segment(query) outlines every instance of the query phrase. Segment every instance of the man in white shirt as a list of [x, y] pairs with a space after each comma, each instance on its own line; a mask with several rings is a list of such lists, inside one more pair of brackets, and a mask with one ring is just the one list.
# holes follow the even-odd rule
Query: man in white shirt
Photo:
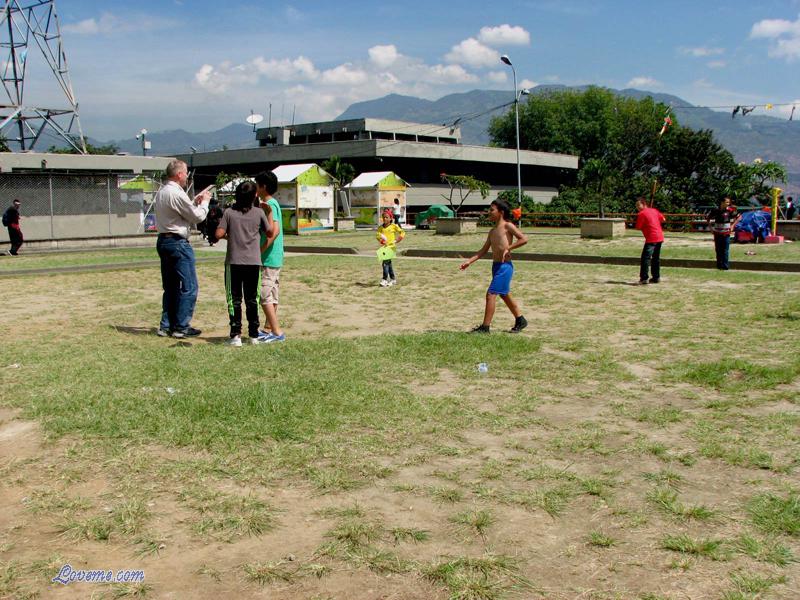
[[185, 162], [173, 159], [166, 167], [167, 183], [159, 191], [155, 198], [154, 207], [158, 233], [157, 250], [160, 258], [163, 292], [161, 321], [157, 334], [162, 337], [186, 338], [199, 335], [201, 331], [190, 326], [198, 293], [198, 285], [195, 267], [195, 256], [189, 241], [191, 227], [207, 218], [210, 193], [201, 193], [192, 201], [185, 192], [188, 180], [188, 169]]

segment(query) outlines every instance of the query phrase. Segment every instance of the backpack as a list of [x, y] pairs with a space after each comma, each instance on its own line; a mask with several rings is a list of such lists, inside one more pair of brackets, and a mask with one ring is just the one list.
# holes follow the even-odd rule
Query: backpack
[[2, 225], [6, 227], [10, 225], [10, 221], [9, 210], [7, 210], [3, 213], [2, 218]]

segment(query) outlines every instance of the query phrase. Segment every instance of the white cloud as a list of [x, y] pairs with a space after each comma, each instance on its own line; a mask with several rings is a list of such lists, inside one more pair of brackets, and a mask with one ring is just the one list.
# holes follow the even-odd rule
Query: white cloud
[[791, 38], [778, 40], [776, 46], [770, 49], [769, 54], [770, 56], [778, 58], [784, 58], [790, 62], [797, 59], [800, 59], [800, 36]]
[[479, 82], [479, 78], [473, 74], [468, 72], [460, 65], [434, 65], [427, 68], [428, 75], [427, 82], [436, 82], [449, 84], [468, 83]]
[[536, 82], [528, 79], [524, 79], [519, 82], [519, 88], [522, 89], [531, 89], [537, 87], [539, 84]]
[[800, 16], [797, 21], [793, 22], [781, 19], [764, 19], [754, 24], [751, 30], [750, 37], [755, 39], [758, 38], [775, 38], [785, 34], [796, 36], [800, 36]]
[[396, 47], [393, 45], [378, 45], [369, 48], [368, 52], [371, 62], [380, 68], [386, 68], [395, 63], [399, 56]]
[[229, 61], [224, 61], [216, 66], [205, 64], [195, 73], [194, 83], [211, 94], [223, 94], [238, 86], [255, 84], [263, 77], [275, 81], [311, 81], [319, 78], [320, 74], [309, 59], [301, 56], [294, 59], [271, 59], [267, 60], [262, 57], [257, 57], [246, 63], [234, 65]]
[[232, 88], [248, 85], [252, 85], [258, 81], [258, 74], [255, 70], [244, 65], [233, 65], [227, 61], [222, 63], [216, 68], [211, 65], [206, 64], [202, 65], [195, 75], [194, 82], [209, 93], [216, 94], [223, 94]]
[[697, 57], [706, 57], [722, 55], [725, 51], [724, 48], [714, 47], [680, 47], [678, 51], [682, 54]]
[[359, 68], [355, 68], [351, 63], [345, 63], [334, 68], [324, 71], [321, 78], [321, 83], [328, 85], [360, 85], [366, 83], [368, 78], [367, 73]]
[[285, 7], [284, 13], [286, 20], [293, 23], [297, 23], [304, 20], [305, 15], [299, 10], [293, 6], [290, 5]]
[[484, 44], [491, 46], [522, 45], [530, 45], [530, 33], [521, 27], [504, 24], [496, 27], [482, 27], [479, 33], [478, 40]]
[[626, 87], [631, 88], [648, 88], [661, 87], [662, 83], [651, 77], [647, 76], [639, 76], [631, 79], [626, 85]]
[[62, 32], [70, 34], [83, 35], [105, 35], [143, 31], [149, 31], [171, 27], [175, 24], [166, 19], [156, 19], [151, 16], [144, 14], [128, 15], [120, 17], [106, 11], [98, 18], [90, 18], [74, 23], [66, 24], [61, 27]]
[[99, 19], [91, 18], [83, 20], [77, 23], [67, 24], [62, 27], [62, 32], [82, 35], [94, 35], [102, 33], [106, 34], [111, 32], [117, 21], [115, 17], [108, 13], [104, 13]]
[[707, 67], [715, 69], [723, 68], [727, 66], [727, 62], [723, 60], [715, 60], [707, 63]]
[[256, 57], [250, 63], [258, 73], [265, 76], [270, 79], [280, 81], [286, 81], [309, 80], [317, 78], [319, 73], [310, 60], [302, 56], [292, 59], [272, 59], [266, 60], [262, 57]]
[[483, 44], [474, 38], [468, 38], [453, 46], [450, 52], [445, 56], [445, 60], [450, 63], [463, 64], [474, 67], [493, 67], [500, 63], [500, 54], [495, 50]]
[[795, 60], [800, 60], [800, 15], [796, 21], [791, 21], [780, 19], [765, 19], [754, 24], [750, 33], [750, 39], [768, 39], [772, 41], [768, 51], [769, 56], [775, 58], [781, 58], [791, 62]]
[[492, 71], [487, 74], [487, 78], [490, 82], [495, 83], [505, 83], [509, 80], [506, 71]]

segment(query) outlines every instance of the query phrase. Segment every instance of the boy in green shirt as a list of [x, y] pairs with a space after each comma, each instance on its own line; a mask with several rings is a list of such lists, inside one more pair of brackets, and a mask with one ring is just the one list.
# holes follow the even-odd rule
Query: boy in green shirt
[[267, 337], [264, 343], [281, 342], [286, 340], [285, 335], [279, 324], [277, 316], [279, 300], [279, 277], [284, 255], [282, 219], [280, 206], [273, 195], [277, 190], [278, 185], [276, 176], [271, 172], [261, 172], [255, 176], [257, 188], [257, 196], [263, 210], [272, 216], [272, 230], [271, 235], [261, 234], [262, 282], [260, 300], [268, 326]]

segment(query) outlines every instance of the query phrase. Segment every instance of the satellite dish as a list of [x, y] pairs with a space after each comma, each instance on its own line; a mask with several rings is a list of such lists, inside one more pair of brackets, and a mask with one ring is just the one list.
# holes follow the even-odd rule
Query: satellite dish
[[264, 117], [259, 114], [254, 114], [251, 109], [251, 113], [246, 119], [246, 123], [253, 125], [253, 131], [256, 132], [256, 125], [263, 121]]

